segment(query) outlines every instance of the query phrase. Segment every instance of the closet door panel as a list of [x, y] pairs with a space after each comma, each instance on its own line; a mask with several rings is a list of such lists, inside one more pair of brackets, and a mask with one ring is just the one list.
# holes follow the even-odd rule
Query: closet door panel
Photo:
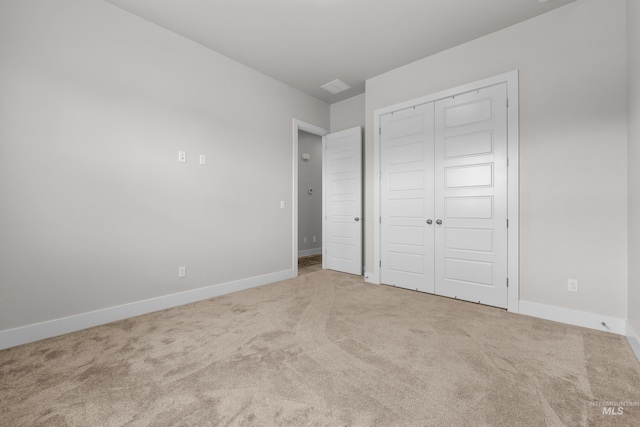
[[506, 83], [440, 100], [435, 103], [435, 147], [434, 168], [436, 225], [435, 230], [435, 294], [442, 295], [499, 307], [507, 307], [507, 130]]
[[381, 283], [433, 293], [434, 289], [433, 214], [434, 187], [433, 166], [434, 105], [430, 103], [382, 116], [381, 129], [381, 216], [379, 220], [381, 229]]

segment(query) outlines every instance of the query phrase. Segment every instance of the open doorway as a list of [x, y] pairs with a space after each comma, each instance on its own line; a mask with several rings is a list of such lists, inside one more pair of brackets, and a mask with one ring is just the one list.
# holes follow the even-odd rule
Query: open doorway
[[304, 272], [322, 269], [322, 265], [313, 263], [322, 257], [323, 249], [322, 218], [323, 212], [323, 192], [322, 184], [323, 170], [322, 137], [328, 134], [328, 130], [294, 119], [293, 124], [293, 163], [294, 169], [293, 180], [294, 184], [293, 193], [293, 214], [294, 218], [293, 231], [293, 253], [292, 268], [294, 277], [298, 276], [299, 271], [298, 266], [299, 258], [303, 259], [302, 263], [309, 262], [308, 266], [302, 266]]
[[298, 274], [301, 275], [322, 269], [322, 249], [323, 245], [322, 236], [322, 202], [322, 174], [323, 170], [322, 147], [322, 137], [302, 130], [298, 130], [298, 146], [299, 150], [298, 161]]

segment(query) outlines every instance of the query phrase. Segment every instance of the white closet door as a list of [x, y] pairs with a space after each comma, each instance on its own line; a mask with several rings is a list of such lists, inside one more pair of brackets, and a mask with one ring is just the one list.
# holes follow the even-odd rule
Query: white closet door
[[435, 249], [435, 294], [507, 308], [507, 104], [506, 83], [435, 102], [435, 198], [436, 202]]
[[381, 213], [380, 223], [381, 237], [381, 283], [434, 293], [434, 220], [433, 216], [434, 186], [433, 166], [434, 104], [430, 103], [383, 116], [381, 126]]
[[325, 216], [323, 236], [325, 246], [324, 267], [329, 269], [359, 275], [361, 275], [363, 266], [362, 257], [362, 135], [361, 126], [332, 134], [322, 137], [325, 148], [325, 170], [324, 201]]

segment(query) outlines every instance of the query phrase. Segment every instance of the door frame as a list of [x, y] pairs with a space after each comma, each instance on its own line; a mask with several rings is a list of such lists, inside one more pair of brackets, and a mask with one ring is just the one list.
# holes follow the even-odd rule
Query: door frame
[[[322, 138], [330, 133], [330, 131], [321, 127], [293, 118], [293, 181], [292, 208], [293, 212], [292, 246], [293, 250], [292, 259], [292, 277], [298, 277], [298, 185], [298, 176], [299, 170], [298, 165], [300, 153], [299, 152], [299, 146], [298, 135], [299, 131], [304, 131], [311, 134], [316, 135]], [[323, 146], [322, 172], [324, 181], [325, 166], [324, 155], [325, 150]], [[324, 184], [323, 186], [322, 202], [323, 210], [323, 219], [324, 217]], [[323, 235], [322, 248], [322, 252], [324, 255], [325, 242]], [[324, 266], [324, 256], [323, 258], [323, 268]], [[323, 225], [323, 234], [324, 232], [324, 223]], [[324, 145], [324, 141], [321, 143]]]
[[508, 103], [507, 108], [508, 184], [508, 211], [509, 227], [507, 231], [508, 257], [507, 263], [508, 267], [508, 312], [519, 313], [519, 123], [518, 70], [509, 72], [470, 83], [386, 107], [374, 110], [374, 144], [373, 148], [374, 162], [374, 178], [373, 187], [374, 217], [380, 218], [374, 227], [374, 256], [373, 271], [365, 273], [365, 280], [371, 283], [380, 284], [381, 239], [380, 221], [381, 209], [381, 144], [380, 137], [381, 117], [386, 114], [457, 95], [506, 82]]

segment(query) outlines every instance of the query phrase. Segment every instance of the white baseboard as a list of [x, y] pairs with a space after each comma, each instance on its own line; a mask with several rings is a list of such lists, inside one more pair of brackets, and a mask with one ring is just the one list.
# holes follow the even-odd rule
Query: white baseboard
[[298, 257], [302, 257], [309, 256], [318, 255], [322, 254], [322, 247], [318, 247], [320, 248], [316, 248], [301, 250], [298, 251]]
[[626, 322], [626, 333], [627, 339], [639, 362], [640, 362], [640, 334], [636, 331], [628, 320]]
[[7, 330], [0, 331], [0, 350], [80, 330], [132, 317], [223, 295], [292, 278], [294, 270], [283, 271], [234, 281], [135, 302], [57, 319]]
[[[526, 315], [592, 329], [606, 331], [621, 335], [626, 335], [626, 321], [625, 319], [593, 313], [564, 308], [526, 301], [519, 300], [519, 313]], [[601, 325], [603, 321], [607, 326]]]
[[628, 319], [626, 322], [626, 335], [629, 337], [633, 338], [638, 342], [640, 343], [640, 334], [633, 327], [629, 321]]

